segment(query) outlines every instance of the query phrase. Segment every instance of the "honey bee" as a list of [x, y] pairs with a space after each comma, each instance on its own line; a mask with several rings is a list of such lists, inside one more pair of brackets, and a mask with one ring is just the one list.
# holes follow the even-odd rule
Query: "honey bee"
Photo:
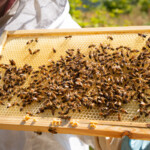
[[138, 50], [132, 50], [129, 52], [134, 53], [136, 53], [140, 51]]
[[119, 100], [123, 99], [122, 98], [120, 95], [115, 95], [115, 98]]
[[33, 116], [33, 113], [29, 112], [26, 112], [26, 114], [30, 115], [28, 116]]
[[39, 70], [35, 71], [31, 73], [35, 74], [39, 73]]
[[80, 53], [80, 49], [78, 47], [77, 52], [78, 56]]
[[38, 135], [42, 135], [42, 132], [38, 131], [34, 131], [34, 133], [36, 133]]
[[124, 57], [124, 54], [122, 49], [121, 52], [121, 56]]
[[148, 41], [146, 41], [146, 45], [149, 49], [150, 47], [150, 42]]
[[60, 106], [61, 110], [65, 110], [64, 109], [66, 106], [63, 102]]
[[142, 108], [141, 108], [136, 111], [140, 113], [141, 116], [144, 112], [144, 109]]
[[113, 37], [111, 36], [107, 36], [107, 39], [113, 40]]
[[12, 59], [13, 60], [9, 60], [11, 65], [14, 66], [12, 65], [16, 65], [15, 61]]
[[72, 37], [72, 35], [67, 35], [69, 36], [65, 36], [65, 39], [71, 39]]
[[70, 120], [71, 118], [71, 116], [66, 115], [63, 115], [59, 116], [59, 118], [67, 120]]
[[23, 107], [20, 107], [20, 111], [23, 111]]
[[124, 47], [122, 45], [118, 47], [116, 47], [116, 50], [122, 49]]
[[35, 38], [35, 42], [38, 42], [38, 38]]
[[27, 40], [26, 45], [30, 44], [29, 40], [28, 42]]
[[128, 58], [129, 56], [129, 52], [127, 50], [126, 55]]
[[57, 134], [56, 128], [50, 127], [49, 126], [48, 131], [53, 134]]
[[53, 103], [51, 101], [47, 103], [46, 106], [47, 107], [52, 107], [53, 105]]
[[[141, 101], [139, 105], [141, 107], [148, 105], [144, 102], [142, 101]], [[139, 93], [138, 97], [140, 98], [141, 95]]]
[[33, 40], [30, 40], [30, 44], [31, 43], [35, 40], [31, 39]]
[[53, 48], [53, 53], [56, 53], [56, 49]]
[[7, 103], [7, 108], [10, 108], [12, 105], [13, 104]]
[[70, 51], [66, 51], [66, 53], [70, 56], [72, 56], [73, 53]]
[[145, 51], [148, 49], [146, 47], [142, 47], [142, 50]]
[[106, 118], [109, 114], [110, 116], [110, 111], [109, 111], [105, 113], [103, 113], [103, 117]]
[[41, 113], [45, 111], [45, 108], [44, 107], [40, 107], [39, 110]]
[[109, 48], [113, 51], [115, 50], [113, 47]]
[[134, 121], [140, 118], [140, 116], [138, 115], [134, 117], [133, 116], [132, 121]]
[[30, 55], [31, 54], [32, 55], [33, 54], [31, 49], [29, 48], [28, 50]]
[[147, 35], [139, 33], [138, 32], [138, 36], [143, 37], [141, 38], [146, 38], [147, 36]]
[[131, 51], [131, 48], [126, 46], [122, 47], [127, 50]]
[[[147, 105], [146, 103], [146, 108], [150, 107], [150, 106], [149, 102]], [[149, 96], [149, 95], [148, 94], [148, 96]]]
[[38, 49], [34, 51], [33, 54], [33, 55], [39, 52], [41, 50], [39, 49]]
[[94, 44], [92, 44], [87, 47], [89, 48], [96, 47], [96, 45]]
[[3, 105], [5, 105], [4, 102], [3, 103], [0, 99], [0, 104]]
[[121, 108], [120, 111], [124, 113], [128, 114], [128, 113], [125, 109]]
[[92, 59], [93, 55], [91, 51], [89, 53], [89, 58]]
[[11, 100], [13, 96], [9, 96], [8, 99], [9, 102]]
[[150, 112], [150, 111], [146, 112], [148, 111], [145, 112], [145, 117], [149, 116]]
[[58, 114], [63, 115], [64, 115], [68, 114], [70, 109], [68, 109], [64, 112], [58, 112]]

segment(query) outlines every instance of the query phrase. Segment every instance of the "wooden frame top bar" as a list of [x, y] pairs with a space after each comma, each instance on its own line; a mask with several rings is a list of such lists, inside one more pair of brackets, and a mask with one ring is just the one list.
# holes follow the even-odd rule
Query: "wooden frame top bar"
[[73, 29], [45, 29], [29, 30], [22, 30], [12, 31], [8, 31], [8, 36], [35, 36], [39, 35], [37, 36], [54, 35], [69, 35], [67, 34], [71, 35], [92, 34], [101, 34], [108, 33], [106, 34], [115, 33], [126, 33], [131, 32], [129, 33], [146, 32], [150, 32], [150, 26], [129, 26], [127, 27], [107, 27], [93, 28], [89, 28]]

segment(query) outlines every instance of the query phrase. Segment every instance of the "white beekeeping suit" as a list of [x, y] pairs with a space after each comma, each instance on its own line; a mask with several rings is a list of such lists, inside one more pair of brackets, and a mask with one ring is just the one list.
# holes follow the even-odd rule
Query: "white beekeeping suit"
[[50, 29], [57, 28], [80, 28], [80, 26], [75, 22], [74, 22], [69, 14], [69, 4], [67, 0], [17, 0], [13, 5], [11, 9], [2, 17], [0, 19], [0, 32], [2, 32], [4, 30], [12, 30], [31, 29], [38, 29], [43, 28], [47, 29], [52, 28]]
[[[77, 23], [73, 21], [69, 13], [69, 4], [67, 0], [16, 0], [12, 6], [3, 17], [0, 18], [0, 35], [5, 30], [10, 30], [33, 29], [38, 29], [43, 28], [47, 29], [60, 28], [81, 28]], [[93, 146], [95, 150], [117, 150], [119, 142], [115, 142], [109, 139], [109, 141], [102, 137], [101, 138], [95, 137], [83, 136], [79, 136], [66, 134], [61, 134], [53, 135], [49, 133], [43, 133], [42, 135], [38, 135], [32, 132], [16, 131], [0, 130], [0, 150], [89, 150], [89, 145]]]

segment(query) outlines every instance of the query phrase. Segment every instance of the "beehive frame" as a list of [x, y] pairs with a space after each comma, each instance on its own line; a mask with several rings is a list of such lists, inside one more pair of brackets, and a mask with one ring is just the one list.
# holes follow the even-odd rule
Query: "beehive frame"
[[[92, 120], [75, 117], [73, 120], [78, 120], [79, 126], [75, 128], [72, 128], [69, 123], [70, 122], [62, 122], [61, 126], [54, 126], [57, 128], [57, 132], [59, 133], [76, 134], [86, 135], [99, 136], [122, 137], [122, 136], [127, 135], [131, 138], [138, 139], [145, 139], [150, 140], [150, 135], [148, 127], [147, 129], [147, 124], [150, 123], [149, 118], [147, 122], [141, 121], [135, 122], [127, 121], [129, 122], [122, 121], [120, 122], [112, 120], [110, 121], [109, 119], [105, 120], [104, 119], [100, 120], [96, 119], [96, 120], [93, 118]], [[13, 39], [17, 38], [17, 39], [21, 38], [21, 39], [25, 38], [30, 39], [34, 37], [42, 37], [46, 36], [48, 37], [55, 36], [59, 36], [63, 37], [66, 35], [78, 36], [91, 35], [99, 36], [103, 34], [103, 35], [116, 34], [129, 34], [146, 33], [150, 34], [150, 27], [148, 26], [144, 26], [140, 27], [123, 27], [103, 28], [99, 28], [91, 29], [93, 28], [81, 29], [62, 29], [56, 30], [58, 29], [52, 30], [31, 30], [9, 31], [5, 31], [1, 37], [0, 40], [0, 48], [1, 52], [4, 52], [7, 45], [7, 42], [12, 40]], [[33, 122], [32, 120], [25, 122], [22, 121], [23, 118], [22, 115], [14, 116], [13, 117], [6, 114], [7, 115], [0, 114], [0, 128], [3, 129], [21, 130], [34, 131], [40, 131], [47, 132], [48, 128], [51, 124], [50, 122], [55, 118], [43, 116], [45, 118], [37, 116], [33, 118], [37, 118], [37, 122]], [[96, 129], [89, 129], [89, 125], [90, 121], [94, 121], [97, 123]]]

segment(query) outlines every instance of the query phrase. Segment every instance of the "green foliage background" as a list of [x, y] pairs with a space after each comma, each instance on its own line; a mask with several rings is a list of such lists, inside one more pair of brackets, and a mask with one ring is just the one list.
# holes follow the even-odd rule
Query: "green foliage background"
[[119, 26], [138, 25], [150, 25], [150, 0], [69, 0], [70, 4], [70, 13], [75, 21], [82, 27], [90, 27], [109, 26]]

